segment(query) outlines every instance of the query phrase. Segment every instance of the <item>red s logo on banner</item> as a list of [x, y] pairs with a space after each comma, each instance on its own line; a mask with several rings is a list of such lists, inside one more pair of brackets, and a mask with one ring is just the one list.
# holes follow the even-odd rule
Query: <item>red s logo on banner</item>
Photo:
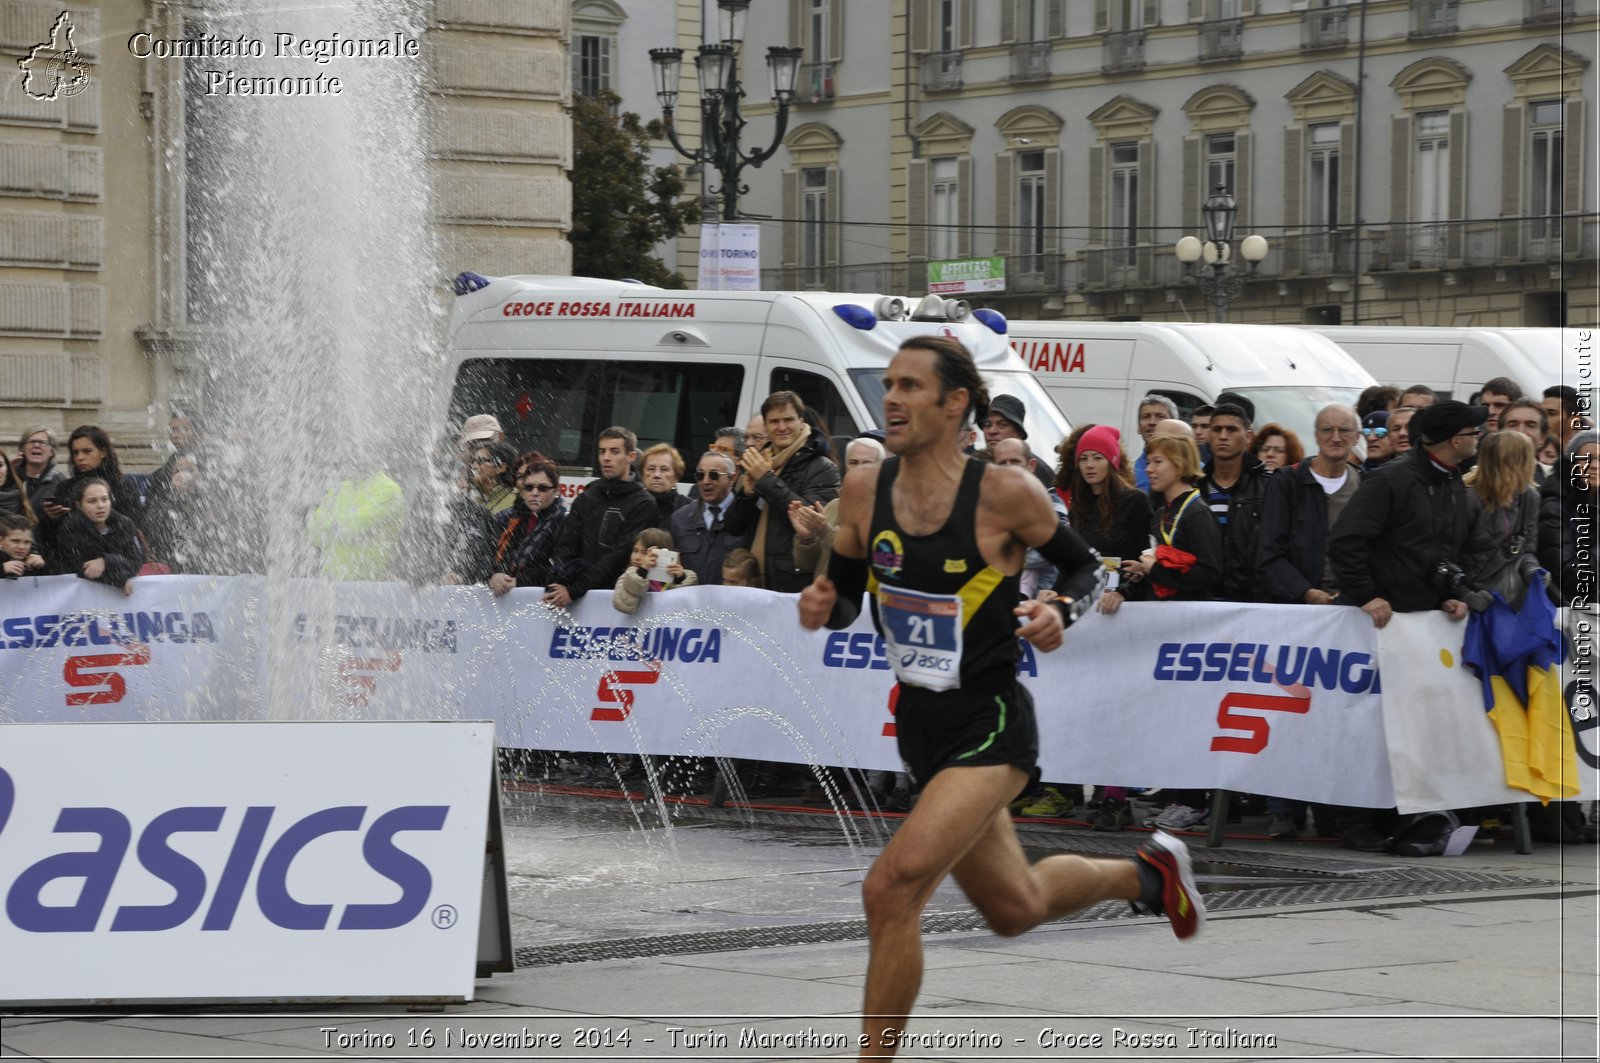
[[621, 706], [618, 708], [596, 707], [592, 710], [591, 721], [621, 722], [628, 718], [635, 700], [635, 693], [628, 686], [654, 684], [659, 680], [660, 672], [655, 670], [608, 672], [602, 675], [598, 683], [596, 696], [599, 701]]
[[1211, 751], [1226, 751], [1256, 754], [1265, 749], [1269, 741], [1270, 725], [1264, 717], [1234, 713], [1233, 709], [1247, 709], [1289, 712], [1303, 714], [1309, 711], [1310, 696], [1294, 697], [1276, 695], [1229, 693], [1220, 701], [1217, 719], [1222, 729], [1247, 732], [1249, 737], [1214, 737], [1210, 745]]
[[65, 703], [69, 706], [89, 704], [108, 704], [120, 702], [126, 693], [125, 679], [116, 671], [85, 671], [85, 669], [112, 669], [149, 664], [151, 651], [146, 644], [130, 644], [127, 652], [116, 654], [98, 654], [69, 657], [64, 663], [63, 676], [68, 685], [75, 687], [102, 687], [103, 689], [67, 694]]
[[377, 691], [377, 679], [375, 675], [359, 673], [396, 672], [401, 668], [402, 658], [398, 652], [387, 657], [375, 658], [347, 658], [340, 661], [338, 668], [338, 680], [349, 689], [339, 692], [335, 699], [341, 704], [364, 708]]

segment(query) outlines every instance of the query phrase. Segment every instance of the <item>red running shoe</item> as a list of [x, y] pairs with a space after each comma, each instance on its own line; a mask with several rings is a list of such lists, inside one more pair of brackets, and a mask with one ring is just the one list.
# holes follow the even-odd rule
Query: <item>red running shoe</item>
[[1150, 841], [1136, 853], [1136, 858], [1156, 871], [1161, 876], [1162, 886], [1159, 902], [1145, 905], [1153, 914], [1166, 915], [1178, 939], [1187, 939], [1198, 933], [1204, 923], [1206, 915], [1204, 903], [1194, 881], [1188, 849], [1181, 840], [1163, 831], [1156, 831]]

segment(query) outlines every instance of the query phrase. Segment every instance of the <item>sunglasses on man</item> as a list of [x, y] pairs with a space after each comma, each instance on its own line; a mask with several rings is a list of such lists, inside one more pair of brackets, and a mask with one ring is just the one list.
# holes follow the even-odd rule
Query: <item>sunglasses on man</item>
[[719, 470], [696, 470], [694, 477], [695, 481], [710, 480], [714, 482], [724, 478], [726, 474]]

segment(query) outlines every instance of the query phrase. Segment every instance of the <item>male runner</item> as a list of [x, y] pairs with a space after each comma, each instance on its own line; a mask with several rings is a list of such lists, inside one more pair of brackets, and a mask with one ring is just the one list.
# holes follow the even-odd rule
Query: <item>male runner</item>
[[[951, 874], [994, 931], [1008, 937], [1105, 899], [1124, 899], [1169, 918], [1180, 939], [1194, 935], [1205, 918], [1184, 845], [1160, 831], [1134, 860], [1093, 860], [1063, 853], [1028, 865], [1006, 808], [1036, 775], [1037, 735], [1030, 698], [1016, 679], [1019, 636], [1045, 652], [1061, 645], [1064, 626], [1090, 605], [1098, 584], [1099, 558], [1059, 522], [1039, 483], [1022, 470], [969, 460], [958, 447], [959, 433], [984, 415], [988, 396], [970, 353], [955, 339], [929, 335], [906, 340], [884, 376], [885, 446], [895, 457], [849, 471], [840, 494], [839, 527], [828, 574], [802, 590], [800, 620], [807, 629], [848, 627], [871, 577], [876, 618], [899, 682], [897, 729], [900, 754], [923, 789], [919, 802], [874, 863], [862, 888], [871, 948], [865, 990], [863, 1059], [894, 1055], [895, 1033], [904, 1027], [922, 980], [921, 911], [944, 876]], [[1057, 602], [1018, 601], [1018, 577], [1030, 546], [1058, 567]]]

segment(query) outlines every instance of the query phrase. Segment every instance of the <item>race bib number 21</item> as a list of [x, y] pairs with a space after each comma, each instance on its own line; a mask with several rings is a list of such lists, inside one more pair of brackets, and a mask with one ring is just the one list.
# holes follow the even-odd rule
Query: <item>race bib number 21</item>
[[879, 587], [878, 605], [891, 665], [900, 681], [935, 691], [959, 688], [963, 630], [962, 600], [956, 595], [935, 595], [897, 588]]

